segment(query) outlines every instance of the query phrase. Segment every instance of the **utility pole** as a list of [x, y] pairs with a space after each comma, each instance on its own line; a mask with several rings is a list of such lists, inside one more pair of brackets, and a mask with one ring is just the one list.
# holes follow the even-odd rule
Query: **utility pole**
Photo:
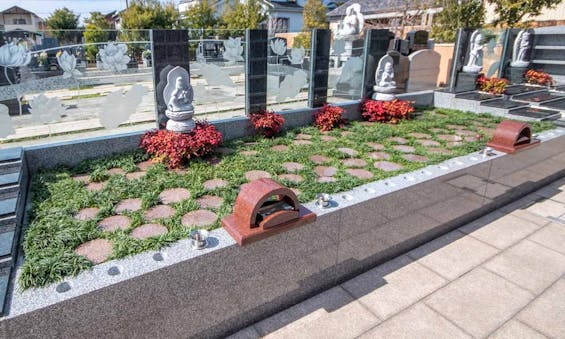
[[126, 9], [129, 8], [129, 0], [125, 0], [126, 2]]

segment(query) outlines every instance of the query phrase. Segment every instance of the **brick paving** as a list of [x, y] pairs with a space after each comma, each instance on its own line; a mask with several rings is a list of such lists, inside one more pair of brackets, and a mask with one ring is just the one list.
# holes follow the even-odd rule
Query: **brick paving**
[[233, 338], [451, 338], [565, 338], [565, 178], [553, 184], [453, 231], [305, 301], [259, 322], [234, 334]]

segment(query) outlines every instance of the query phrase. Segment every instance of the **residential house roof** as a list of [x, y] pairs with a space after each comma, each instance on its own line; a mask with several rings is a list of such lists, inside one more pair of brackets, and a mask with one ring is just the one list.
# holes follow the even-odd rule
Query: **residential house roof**
[[18, 6], [13, 6], [9, 8], [0, 12], [0, 14], [30, 14], [36, 17], [41, 19], [42, 18], [32, 12], [22, 8]]
[[427, 7], [431, 7], [435, 4], [433, 0], [421, 0], [417, 1], [401, 0], [350, 0], [339, 7], [331, 11], [326, 15], [329, 17], [341, 17], [345, 15], [347, 7], [353, 4], [359, 4], [361, 7], [361, 11], [363, 15], [382, 13], [407, 9], [417, 9], [423, 6]]

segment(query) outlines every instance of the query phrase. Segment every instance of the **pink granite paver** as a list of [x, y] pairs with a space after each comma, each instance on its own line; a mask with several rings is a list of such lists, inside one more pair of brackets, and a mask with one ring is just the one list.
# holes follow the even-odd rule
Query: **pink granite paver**
[[141, 171], [145, 171], [152, 166], [156, 164], [151, 160], [146, 160], [148, 161], [144, 161], [137, 164], [137, 166]]
[[347, 167], [363, 167], [367, 165], [367, 163], [365, 160], [356, 158], [349, 158], [351, 159], [346, 159], [342, 160], [342, 164]]
[[423, 133], [413, 132], [415, 133], [410, 133], [409, 135], [417, 139], [431, 139], [432, 137], [431, 135]]
[[129, 180], [135, 180], [140, 179], [146, 175], [146, 172], [142, 171], [136, 171], [138, 172], [134, 172], [128, 173], [126, 174], [126, 178]]
[[337, 150], [346, 155], [352, 157], [354, 157], [358, 155], [358, 152], [356, 150], [349, 148], [341, 147], [343, 148], [338, 148]]
[[89, 207], [91, 208], [86, 208], [82, 209], [76, 214], [75, 214], [74, 218], [81, 221], [87, 221], [96, 218], [97, 214], [99, 213], [100, 209], [95, 207]]
[[212, 179], [204, 182], [203, 185], [206, 190], [213, 190], [217, 188], [221, 188], [226, 187], [229, 183], [228, 181], [221, 179]]
[[181, 201], [189, 199], [191, 196], [190, 192], [187, 189], [183, 188], [174, 188], [170, 189], [167, 189], [160, 193], [159, 198], [162, 203], [167, 205], [170, 204], [181, 202]]
[[196, 202], [200, 207], [201, 208], [219, 208], [223, 205], [224, 199], [221, 197], [210, 195], [205, 195], [201, 197], [197, 199], [196, 198]]
[[341, 136], [344, 137], [350, 136], [354, 134], [353, 132], [349, 131], [343, 131], [342, 133], [341, 131]]
[[311, 141], [307, 140], [294, 140], [292, 143], [295, 145], [311, 145], [312, 143]]
[[84, 257], [88, 260], [95, 264], [99, 264], [107, 260], [111, 256], [112, 252], [112, 244], [109, 240], [103, 239], [96, 239], [83, 243], [73, 251], [78, 255]]
[[131, 224], [131, 220], [128, 216], [116, 215], [118, 216], [114, 216], [108, 217], [99, 222], [98, 226], [104, 231], [108, 232], [112, 232], [119, 229], [127, 229]]
[[404, 144], [408, 143], [408, 140], [404, 138], [400, 137], [392, 137], [387, 139], [389, 140], [387, 141], [399, 144]]
[[295, 174], [283, 174], [278, 176], [278, 178], [282, 180], [286, 180], [295, 183], [299, 183], [305, 180], [304, 179], [302, 176]]
[[391, 155], [385, 152], [372, 152], [367, 154], [368, 156], [369, 157], [375, 160], [385, 160], [390, 159]]
[[164, 226], [159, 224], [144, 224], [134, 229], [131, 233], [131, 237], [136, 239], [143, 240], [153, 237], [156, 237], [167, 233], [168, 229]]
[[239, 153], [245, 156], [255, 156], [259, 154], [259, 152], [254, 150], [245, 150], [247, 151], [242, 151]]
[[443, 148], [435, 147], [431, 147], [433, 148], [429, 148], [426, 150], [430, 153], [439, 154], [451, 154], [451, 151], [448, 150]]
[[329, 142], [337, 140], [337, 138], [332, 136], [327, 135], [323, 135], [319, 138], [323, 141]]
[[449, 147], [455, 147], [460, 146], [464, 144], [462, 141], [451, 141], [446, 143], [446, 145]]
[[106, 186], [106, 183], [108, 182], [92, 182], [86, 186], [86, 189], [91, 192], [98, 192], [103, 190]]
[[289, 149], [289, 147], [285, 145], [276, 145], [271, 148], [273, 151], [280, 152], [288, 151]]
[[405, 153], [410, 153], [415, 152], [416, 149], [414, 147], [405, 145], [394, 145], [396, 146], [392, 146], [392, 148], [398, 151]]
[[331, 159], [327, 157], [320, 155], [314, 155], [309, 158], [309, 159], [316, 164], [318, 164], [319, 165], [330, 161]]
[[253, 170], [245, 173], [245, 177], [248, 181], [252, 181], [264, 178], [271, 178], [272, 176], [268, 172], [260, 170]]
[[147, 210], [144, 214], [144, 219], [148, 221], [154, 221], [159, 219], [163, 219], [171, 217], [175, 215], [176, 211], [175, 209], [167, 205], [157, 205]]
[[457, 135], [448, 135], [442, 134], [444, 135], [438, 135], [437, 138], [444, 141], [451, 141], [451, 142], [455, 141], [459, 141], [463, 140], [462, 137], [461, 137]]
[[90, 175], [77, 175], [72, 177], [75, 181], [80, 183], [87, 184], [90, 182]]
[[374, 162], [374, 167], [381, 170], [389, 172], [390, 171], [394, 171], [402, 169], [403, 167], [402, 165], [392, 162], [384, 161]]
[[198, 210], [187, 213], [183, 216], [181, 221], [182, 225], [187, 226], [191, 226], [202, 227], [209, 226], [215, 223], [218, 217], [215, 213], [207, 210]]
[[331, 177], [336, 174], [337, 170], [335, 167], [321, 166], [317, 166], [314, 168], [314, 172], [320, 177]]
[[132, 199], [127, 199], [123, 200], [116, 205], [114, 209], [115, 213], [116, 213], [120, 214], [126, 212], [134, 212], [140, 210], [142, 206], [142, 200], [138, 198], [130, 198]]
[[428, 158], [424, 156], [413, 154], [406, 154], [402, 156], [405, 159], [412, 162], [427, 162], [428, 160]]
[[356, 177], [360, 179], [365, 180], [373, 178], [373, 174], [370, 172], [366, 170], [360, 169], [346, 169], [345, 172], [352, 176]]
[[286, 162], [281, 165], [289, 172], [296, 172], [301, 170], [305, 167], [303, 164], [294, 162]]
[[368, 142], [367, 141], [366, 145], [372, 148], [377, 151], [384, 150], [385, 148], [385, 146], [381, 144], [378, 143]]
[[300, 133], [296, 135], [295, 139], [300, 140], [308, 140], [312, 139], [312, 136], [308, 134]]
[[121, 168], [112, 168], [108, 170], [107, 171], [108, 175], [120, 175], [125, 174], [125, 171]]
[[438, 142], [433, 140], [419, 140], [418, 142], [422, 145], [427, 147], [432, 146], [438, 146], [442, 145]]
[[337, 180], [337, 179], [333, 177], [323, 176], [318, 178], [317, 177], [317, 182], [322, 183], [327, 183], [336, 182]]

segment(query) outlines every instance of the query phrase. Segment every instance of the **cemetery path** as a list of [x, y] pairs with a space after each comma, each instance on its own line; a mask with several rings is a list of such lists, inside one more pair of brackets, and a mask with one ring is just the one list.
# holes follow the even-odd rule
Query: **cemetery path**
[[391, 338], [395, 337], [412, 338], [554, 338], [565, 338], [565, 177], [538, 191], [354, 278], [240, 331], [229, 338]]

